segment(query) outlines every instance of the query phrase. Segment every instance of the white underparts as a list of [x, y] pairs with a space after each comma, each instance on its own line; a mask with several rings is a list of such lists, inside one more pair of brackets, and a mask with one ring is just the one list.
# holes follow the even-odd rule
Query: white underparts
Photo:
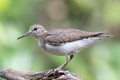
[[84, 39], [71, 42], [66, 43], [59, 46], [55, 46], [48, 44], [45, 45], [46, 47], [47, 52], [52, 53], [50, 54], [58, 55], [62, 56], [69, 55], [80, 52], [82, 50], [90, 45], [100, 39], [99, 37], [91, 37], [93, 38], [88, 38]]

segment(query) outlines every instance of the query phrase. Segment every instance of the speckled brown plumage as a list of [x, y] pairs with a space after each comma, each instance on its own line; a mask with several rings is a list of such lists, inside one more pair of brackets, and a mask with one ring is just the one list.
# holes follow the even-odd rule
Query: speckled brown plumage
[[83, 39], [85, 38], [94, 37], [99, 37], [105, 33], [103, 32], [88, 32], [80, 30], [74, 29], [56, 29], [58, 30], [54, 30], [47, 32], [47, 37], [46, 35], [45, 42], [46, 42], [52, 45], [57, 46], [63, 43], [70, 42]]

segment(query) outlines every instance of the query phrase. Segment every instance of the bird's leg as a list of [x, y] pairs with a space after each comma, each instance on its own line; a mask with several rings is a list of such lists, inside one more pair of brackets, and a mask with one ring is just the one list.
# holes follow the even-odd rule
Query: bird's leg
[[66, 56], [66, 62], [56, 69], [59, 70], [64, 70], [65, 66], [72, 60], [73, 56], [74, 55], [69, 55], [71, 56]]

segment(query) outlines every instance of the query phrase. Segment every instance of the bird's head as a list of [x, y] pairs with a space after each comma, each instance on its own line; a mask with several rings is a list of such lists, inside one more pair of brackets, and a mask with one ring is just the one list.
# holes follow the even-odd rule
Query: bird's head
[[33, 36], [37, 37], [41, 36], [45, 33], [47, 32], [45, 28], [41, 25], [37, 24], [33, 25], [30, 27], [28, 32], [17, 38], [18, 39], [20, 39], [27, 36]]

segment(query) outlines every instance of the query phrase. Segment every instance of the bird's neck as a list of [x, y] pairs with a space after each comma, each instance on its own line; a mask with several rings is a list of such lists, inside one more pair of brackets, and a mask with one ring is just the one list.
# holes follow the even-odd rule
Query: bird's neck
[[42, 34], [44, 35], [36, 36], [36, 38], [40, 47], [43, 47], [41, 48], [45, 49], [45, 38], [47, 34], [47, 31], [46, 33]]

